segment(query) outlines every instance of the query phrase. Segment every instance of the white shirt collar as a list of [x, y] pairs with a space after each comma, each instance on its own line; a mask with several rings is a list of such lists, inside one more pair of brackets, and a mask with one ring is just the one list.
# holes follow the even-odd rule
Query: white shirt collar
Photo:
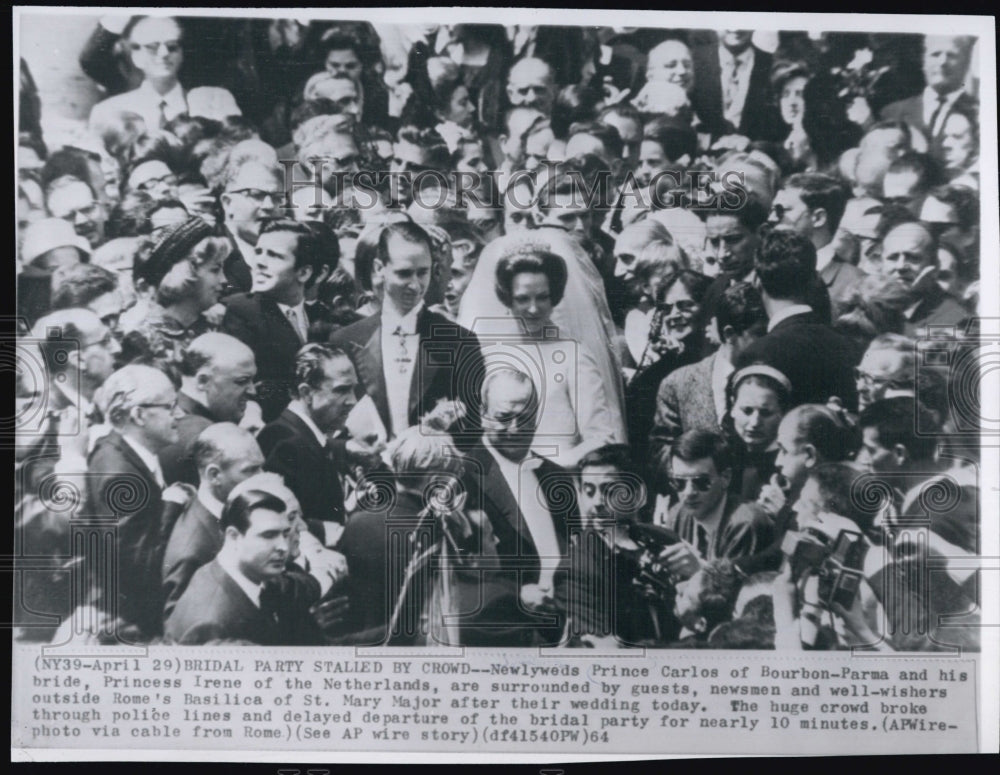
[[305, 298], [296, 305], [286, 305], [276, 301], [277, 305], [284, 316], [292, 322], [289, 316], [289, 311], [294, 311], [297, 329], [297, 333], [303, 343], [308, 340], [308, 319], [305, 306]]
[[327, 441], [327, 436], [315, 423], [312, 419], [306, 406], [300, 399], [295, 399], [289, 403], [287, 408], [301, 419], [313, 433], [321, 446], [325, 446]]
[[769, 319], [768, 323], [767, 332], [769, 333], [780, 323], [786, 319], [799, 314], [809, 313], [813, 311], [809, 305], [803, 304], [794, 304], [776, 313]]
[[754, 50], [752, 45], [747, 47], [744, 51], [735, 56], [730, 50], [720, 43], [719, 47], [720, 59], [720, 63], [725, 67], [731, 68], [735, 62], [742, 69], [753, 62], [754, 56]]
[[420, 302], [409, 312], [402, 316], [395, 310], [390, 302], [386, 301], [382, 306], [381, 315], [382, 326], [384, 331], [388, 333], [393, 333], [400, 327], [405, 334], [416, 334], [417, 319], [423, 307], [423, 301]]
[[161, 95], [154, 89], [148, 80], [144, 80], [137, 90], [142, 93], [144, 98], [151, 100], [158, 109], [160, 102], [166, 102], [167, 107], [171, 113], [186, 113], [188, 109], [185, 93], [179, 82], [169, 91], [165, 94]]
[[150, 471], [161, 488], [165, 486], [165, 482], [157, 455], [153, 453], [136, 440], [122, 433], [122, 437], [125, 441], [135, 452], [143, 463]]
[[227, 231], [233, 239], [241, 256], [246, 264], [250, 266], [251, 262], [255, 255], [255, 247], [241, 238], [235, 230], [230, 230], [227, 224]]
[[482, 439], [484, 447], [489, 451], [498, 464], [502, 471], [516, 471], [521, 469], [528, 470], [532, 470], [538, 467], [543, 461], [542, 457], [531, 451], [520, 461], [513, 461], [505, 456], [490, 442], [488, 438], [484, 435]]
[[89, 415], [93, 410], [93, 406], [91, 402], [79, 392], [75, 390], [69, 390], [68, 385], [74, 381], [70, 380], [59, 381], [53, 380], [52, 384], [54, 384], [57, 390], [74, 406], [78, 408], [83, 416]]
[[[939, 105], [939, 93], [928, 85], [924, 90], [923, 97], [924, 116], [928, 121]], [[944, 105], [948, 106], [958, 99], [964, 89], [960, 86], [959, 88], [946, 94], [944, 98]]]
[[255, 607], [260, 608], [260, 596], [262, 585], [256, 584], [247, 578], [239, 568], [236, 558], [226, 551], [225, 545], [216, 557], [219, 564], [223, 569], [236, 583], [253, 604]]
[[197, 494], [198, 499], [202, 504], [216, 520], [220, 520], [224, 509], [224, 504], [213, 495], [207, 483], [208, 482], [201, 482], [198, 489]]
[[817, 250], [817, 260], [816, 271], [820, 272], [835, 259], [836, 251], [836, 244], [832, 239], [828, 244]]

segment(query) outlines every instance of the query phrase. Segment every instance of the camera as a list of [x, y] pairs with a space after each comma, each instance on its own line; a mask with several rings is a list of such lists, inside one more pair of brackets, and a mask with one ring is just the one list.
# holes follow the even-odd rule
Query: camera
[[656, 525], [635, 523], [629, 523], [628, 528], [628, 536], [639, 548], [634, 558], [639, 571], [633, 579], [633, 585], [641, 588], [648, 599], [671, 599], [675, 593], [674, 583], [666, 566], [660, 562], [658, 558], [663, 549], [680, 542], [679, 536], [671, 530]]
[[807, 528], [803, 531], [787, 533], [782, 543], [782, 551], [790, 560], [793, 578], [799, 580], [809, 575], [816, 575], [818, 579], [818, 600], [814, 602], [830, 611], [836, 603], [846, 609], [851, 607], [858, 592], [863, 575], [862, 568], [867, 546], [860, 532], [841, 530], [835, 540], [818, 531]]

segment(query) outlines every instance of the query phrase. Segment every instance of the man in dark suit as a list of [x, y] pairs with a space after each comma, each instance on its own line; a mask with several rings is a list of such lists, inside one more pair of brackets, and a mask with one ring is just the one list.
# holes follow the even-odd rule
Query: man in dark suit
[[844, 184], [831, 176], [819, 173], [801, 173], [790, 176], [776, 194], [768, 220], [774, 229], [794, 232], [809, 239], [817, 252], [817, 271], [829, 294], [834, 310], [833, 318], [836, 319], [838, 310], [846, 301], [855, 284], [864, 276], [863, 272], [837, 255], [837, 243], [834, 239], [846, 206], [850, 193]]
[[253, 285], [253, 270], [256, 258], [255, 246], [264, 221], [272, 215], [276, 206], [284, 202], [285, 192], [283, 182], [276, 170], [256, 162], [251, 162], [227, 171], [224, 190], [219, 199], [223, 215], [223, 227], [231, 245], [231, 251], [225, 260], [223, 268], [227, 281], [227, 287], [223, 295], [250, 292]]
[[348, 444], [343, 441], [331, 441], [329, 437], [342, 429], [347, 416], [357, 402], [355, 393], [358, 382], [352, 362], [343, 352], [324, 345], [310, 344], [300, 350], [295, 361], [296, 398], [284, 409], [280, 416], [261, 431], [258, 440], [266, 458], [265, 469], [281, 474], [301, 504], [303, 517], [326, 546], [334, 543], [344, 522], [344, 496], [339, 476], [347, 470]]
[[113, 565], [115, 573], [109, 585], [106, 568], [94, 567], [93, 572], [101, 575], [95, 580], [102, 607], [127, 625], [135, 625], [144, 637], [158, 636], [162, 629], [162, 588], [161, 578], [163, 493], [165, 485], [157, 456], [159, 451], [176, 440], [176, 424], [179, 417], [176, 392], [171, 382], [162, 372], [147, 366], [129, 365], [112, 374], [103, 386], [107, 404], [105, 414], [115, 430], [98, 441], [88, 460], [88, 515], [113, 519], [116, 526]]
[[722, 32], [717, 45], [693, 46], [694, 82], [690, 95], [692, 105], [699, 118], [714, 138], [732, 134], [744, 135], [752, 140], [775, 140], [783, 125], [772, 105], [770, 78], [773, 60], [771, 55], [752, 45], [752, 30], [727, 30]]
[[225, 300], [227, 308], [221, 329], [245, 343], [254, 353], [258, 379], [257, 394], [265, 422], [275, 419], [290, 400], [290, 392], [295, 386], [295, 355], [307, 340], [312, 311], [305, 302], [306, 290], [329, 268], [330, 258], [323, 252], [323, 241], [308, 225], [285, 219], [265, 222], [255, 248], [252, 292], [238, 294]]
[[808, 239], [793, 232], [775, 231], [765, 237], [755, 258], [755, 268], [764, 306], [769, 318], [767, 334], [742, 351], [734, 366], [739, 369], [759, 361], [776, 368], [790, 380], [792, 387], [791, 405], [806, 403], [825, 404], [832, 395], [840, 398], [848, 409], [855, 410], [857, 406], [857, 391], [853, 376], [855, 357], [852, 343], [822, 322], [809, 304], [805, 303], [805, 292], [816, 279], [816, 250]]
[[424, 300], [433, 272], [431, 243], [425, 231], [414, 223], [389, 224], [381, 233], [373, 270], [373, 280], [385, 286], [381, 312], [335, 332], [329, 341], [350, 355], [366, 393], [373, 401], [390, 439], [437, 409], [440, 401], [461, 401], [467, 411], [450, 429], [459, 444], [473, 442], [478, 436], [478, 398], [484, 368], [478, 340], [472, 333], [425, 307]]
[[186, 645], [197, 645], [220, 640], [248, 641], [260, 645], [289, 645], [279, 627], [276, 612], [262, 607], [261, 593], [265, 582], [284, 573], [293, 528], [286, 511], [286, 504], [275, 496], [255, 489], [235, 497], [222, 513], [221, 526], [225, 534], [223, 545], [216, 558], [196, 571], [165, 624], [165, 636], [168, 641]]
[[262, 470], [264, 457], [256, 441], [250, 433], [231, 423], [218, 423], [207, 427], [198, 436], [193, 446], [193, 455], [200, 481], [197, 495], [170, 530], [163, 561], [164, 618], [168, 617], [197, 569], [211, 561], [222, 547], [224, 536], [220, 522], [225, 502], [235, 485]]
[[921, 94], [886, 105], [879, 114], [883, 120], [901, 120], [922, 132], [929, 142], [931, 152], [936, 151], [947, 119], [952, 112], [959, 111], [974, 117], [978, 112], [978, 101], [963, 88], [969, 68], [975, 38], [967, 36], [947, 36], [929, 35], [924, 38], [923, 67], [926, 86]]
[[953, 296], [941, 288], [936, 279], [938, 263], [937, 240], [925, 224], [917, 221], [898, 224], [884, 236], [882, 247], [882, 260], [879, 266], [881, 272], [899, 281], [908, 288], [911, 303], [904, 311], [905, 321], [903, 334], [912, 337], [924, 337], [929, 325], [956, 325], [969, 318], [969, 311]]
[[562, 624], [555, 615], [554, 600], [555, 575], [568, 546], [567, 524], [573, 515], [572, 478], [564, 469], [530, 451], [537, 422], [537, 395], [529, 375], [510, 369], [492, 370], [483, 385], [483, 434], [481, 442], [468, 451], [469, 464], [466, 475], [468, 486], [491, 521], [501, 568], [519, 593], [520, 603], [509, 616], [520, 625], [519, 645], [555, 645], [562, 635]]
[[252, 350], [237, 339], [225, 334], [210, 332], [195, 338], [184, 352], [180, 366], [182, 384], [178, 396], [178, 405], [186, 413], [178, 422], [178, 441], [160, 452], [159, 457], [167, 483], [179, 481], [195, 486], [199, 484], [199, 474], [192, 453], [195, 442], [201, 432], [214, 423], [240, 423], [249, 402], [255, 395], [254, 386], [256, 367]]

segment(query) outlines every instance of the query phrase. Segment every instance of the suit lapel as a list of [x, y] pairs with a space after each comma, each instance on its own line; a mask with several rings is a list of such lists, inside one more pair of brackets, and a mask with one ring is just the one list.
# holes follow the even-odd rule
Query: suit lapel
[[160, 497], [162, 491], [156, 481], [153, 473], [121, 435], [113, 431], [112, 443], [114, 443], [119, 452], [146, 480], [152, 493], [156, 493], [156, 499]]
[[477, 456], [483, 465], [483, 484], [482, 491], [487, 507], [487, 513], [495, 513], [501, 516], [514, 530], [518, 537], [518, 554], [523, 555], [526, 550], [533, 554], [538, 554], [521, 513], [516, 494], [511, 492], [507, 482], [489, 451], [483, 448], [481, 454]]
[[369, 337], [361, 346], [355, 361], [355, 366], [359, 373], [358, 375], [365, 387], [367, 393], [374, 403], [385, 428], [390, 430], [392, 427], [387, 398], [387, 392], [381, 343], [382, 329], [381, 322], [376, 318], [377, 322]]
[[290, 322], [278, 306], [276, 302], [266, 296], [260, 296], [260, 305], [265, 331], [274, 331], [287, 341], [287, 346], [296, 351], [303, 345], [302, 341]]
[[432, 339], [434, 326], [437, 321], [433, 314], [425, 306], [419, 313], [416, 324], [416, 330], [420, 344], [413, 356], [418, 359], [412, 374], [408, 397], [408, 416], [416, 419], [421, 407], [425, 412], [431, 408], [423, 406], [422, 402], [430, 387], [435, 384], [436, 377], [441, 368], [438, 357], [426, 357], [427, 351], [423, 345]]

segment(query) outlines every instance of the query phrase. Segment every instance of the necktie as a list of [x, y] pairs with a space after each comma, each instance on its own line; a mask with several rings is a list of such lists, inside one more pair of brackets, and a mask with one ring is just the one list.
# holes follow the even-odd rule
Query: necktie
[[707, 560], [709, 556], [709, 544], [707, 532], [700, 524], [696, 524], [697, 550], [700, 557]]
[[165, 127], [168, 121], [166, 116], [166, 112], [167, 100], [161, 100], [159, 104], [159, 128], [162, 129]]
[[407, 369], [407, 365], [412, 361], [407, 346], [407, 337], [413, 335], [404, 331], [401, 326], [397, 326], [393, 333], [398, 339], [399, 343], [399, 347], [396, 360], [398, 364], [400, 374], [405, 374]]
[[305, 340], [297, 312], [293, 307], [287, 310], [286, 315], [301, 342], [305, 342]]
[[932, 138], [936, 137], [938, 133], [938, 120], [941, 118], [947, 99], [946, 95], [938, 95], [937, 100], [937, 104], [932, 114], [930, 122], [928, 126], [928, 130]]
[[725, 109], [727, 112], [731, 110], [732, 106], [735, 101], [739, 86], [739, 70], [740, 60], [734, 56], [731, 65], [731, 69], [729, 76], [726, 92], [726, 104]]

